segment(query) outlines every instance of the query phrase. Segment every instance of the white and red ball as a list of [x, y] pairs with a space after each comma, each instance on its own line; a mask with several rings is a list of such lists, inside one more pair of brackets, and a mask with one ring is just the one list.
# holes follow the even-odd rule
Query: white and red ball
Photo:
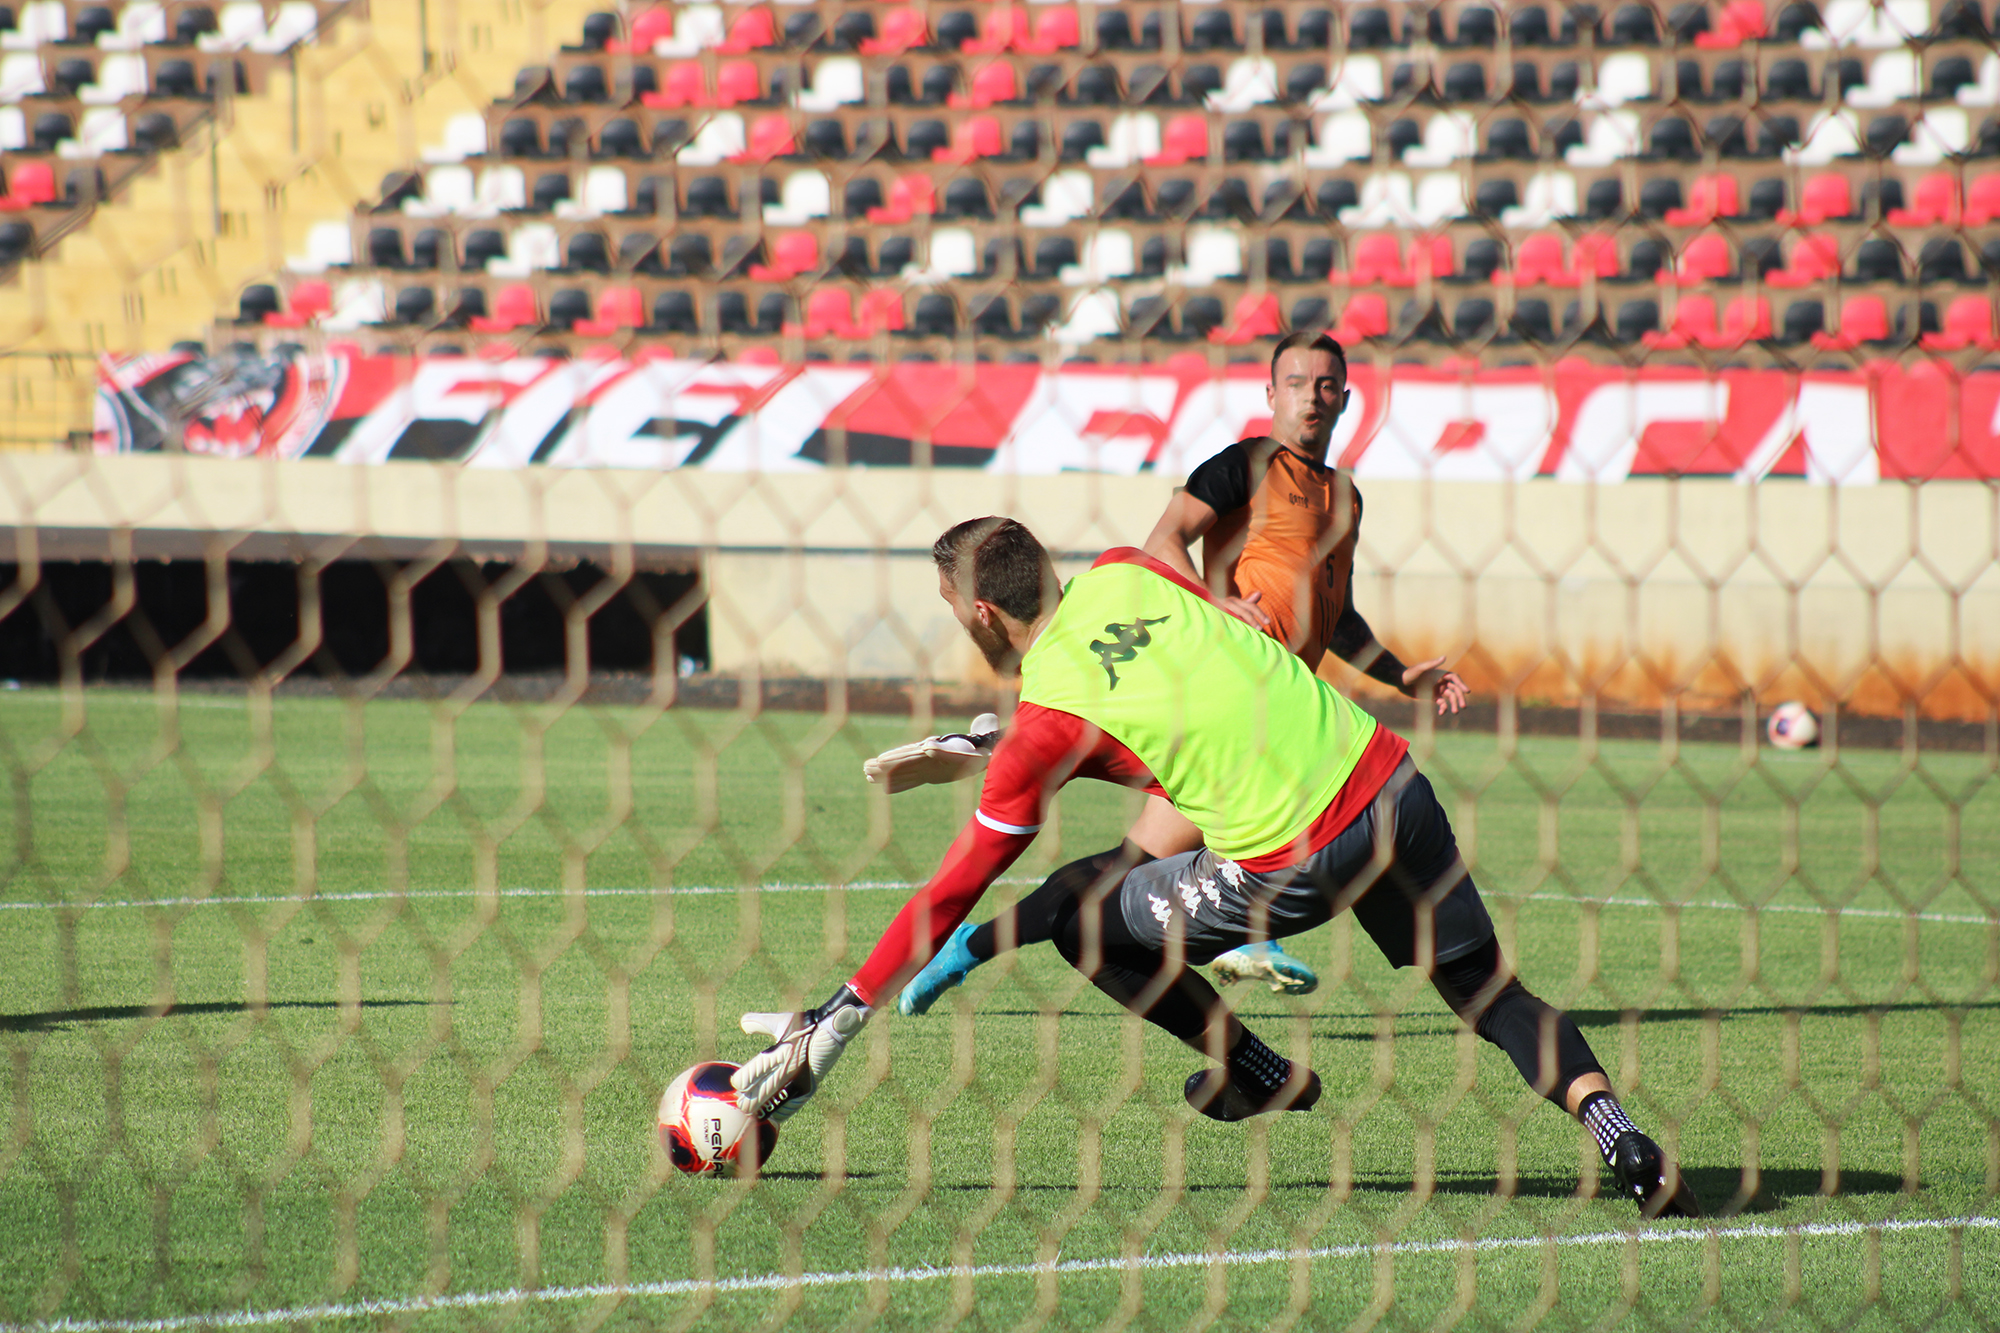
[[713, 1061], [697, 1064], [675, 1077], [662, 1096], [658, 1110], [658, 1131], [662, 1145], [677, 1169], [690, 1174], [716, 1173], [741, 1165], [753, 1170], [768, 1160], [777, 1138], [777, 1125], [740, 1111], [731, 1078], [739, 1065]]
[[1814, 714], [1802, 703], [1795, 701], [1781, 703], [1770, 715], [1767, 725], [1767, 737], [1773, 747], [1786, 750], [1798, 750], [1815, 745], [1819, 738], [1819, 723]]

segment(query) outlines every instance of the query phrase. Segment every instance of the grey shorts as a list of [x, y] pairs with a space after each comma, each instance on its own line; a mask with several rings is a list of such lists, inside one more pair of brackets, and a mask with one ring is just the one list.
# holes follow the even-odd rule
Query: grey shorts
[[1119, 907], [1133, 938], [1166, 954], [1177, 948], [1186, 962], [1199, 965], [1245, 943], [1283, 938], [1315, 928], [1342, 911], [1351, 911], [1390, 963], [1398, 967], [1446, 962], [1477, 948], [1495, 933], [1490, 917], [1459, 853], [1449, 822], [1427, 780], [1406, 756], [1375, 800], [1333, 840], [1298, 865], [1275, 872], [1251, 873], [1205, 849], [1150, 862], [1131, 871], [1120, 888]]

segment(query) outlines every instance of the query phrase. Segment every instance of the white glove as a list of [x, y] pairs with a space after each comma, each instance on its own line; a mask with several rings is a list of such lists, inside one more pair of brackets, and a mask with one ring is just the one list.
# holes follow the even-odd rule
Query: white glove
[[921, 785], [952, 782], [979, 775], [986, 767], [999, 734], [999, 719], [989, 712], [975, 719], [968, 733], [933, 736], [885, 751], [864, 763], [864, 775], [870, 783], [885, 784], [891, 794]]
[[741, 1065], [730, 1081], [738, 1093], [739, 1109], [760, 1119], [782, 1122], [801, 1107], [814, 1093], [847, 1044], [861, 1030], [872, 1013], [845, 985], [825, 1004], [807, 1013], [753, 1013], [741, 1015], [740, 1025], [746, 1034], [768, 1036], [776, 1043]]

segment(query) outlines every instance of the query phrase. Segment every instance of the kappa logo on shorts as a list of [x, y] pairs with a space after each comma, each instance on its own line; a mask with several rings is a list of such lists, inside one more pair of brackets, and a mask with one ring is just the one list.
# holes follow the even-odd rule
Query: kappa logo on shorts
[[1171, 919], [1173, 914], [1169, 901], [1149, 892], [1147, 896], [1151, 913], [1161, 925], [1166, 925]]
[[1153, 619], [1141, 619], [1127, 624], [1111, 623], [1104, 626], [1104, 632], [1114, 636], [1114, 641], [1110, 643], [1094, 639], [1089, 645], [1090, 650], [1097, 654], [1110, 682], [1109, 687], [1114, 690], [1119, 680], [1114, 664], [1131, 662], [1136, 658], [1138, 651], [1150, 645], [1151, 637], [1148, 626], [1163, 623], [1172, 617], [1160, 617]]

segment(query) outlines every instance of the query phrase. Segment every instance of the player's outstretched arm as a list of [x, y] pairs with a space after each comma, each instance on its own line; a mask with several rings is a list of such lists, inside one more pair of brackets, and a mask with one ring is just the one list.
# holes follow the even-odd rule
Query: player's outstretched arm
[[1341, 658], [1372, 678], [1389, 685], [1411, 698], [1422, 698], [1427, 692], [1434, 698], [1438, 714], [1456, 713], [1469, 702], [1469, 692], [1461, 677], [1444, 667], [1446, 659], [1439, 657], [1412, 666], [1407, 665], [1377, 640], [1367, 622], [1353, 606], [1353, 590], [1350, 576], [1346, 603], [1329, 639], [1329, 647]]

